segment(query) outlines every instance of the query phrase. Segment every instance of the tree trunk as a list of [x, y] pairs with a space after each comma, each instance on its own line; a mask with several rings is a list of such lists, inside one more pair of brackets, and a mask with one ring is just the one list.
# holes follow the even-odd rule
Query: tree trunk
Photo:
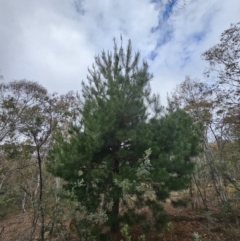
[[111, 232], [115, 232], [114, 233], [118, 231], [119, 229], [119, 223], [118, 219], [119, 211], [120, 198], [118, 198], [113, 201], [113, 205], [111, 213], [112, 222], [111, 227]]
[[42, 160], [40, 155], [40, 151], [38, 148], [38, 158], [39, 172], [40, 182], [39, 199], [39, 205], [40, 205], [39, 207], [41, 219], [41, 232], [40, 230], [41, 241], [44, 241], [45, 225], [45, 217], [43, 205], [42, 200], [43, 202], [43, 185], [42, 168]]
[[24, 195], [22, 201], [22, 210], [24, 214], [26, 210], [25, 209], [26, 199], [27, 195], [25, 191], [24, 190]]
[[214, 157], [210, 147], [209, 146], [207, 141], [207, 137], [204, 137], [204, 146], [205, 156], [206, 160], [209, 165], [212, 175], [212, 179], [215, 189], [216, 192], [220, 198], [222, 204], [226, 204], [228, 202], [224, 188], [224, 186], [222, 182], [221, 175], [220, 177], [219, 171], [214, 161]]
[[[111, 232], [117, 232], [119, 229], [119, 219], [118, 221], [119, 211], [120, 198], [117, 191], [117, 196], [115, 193], [113, 200], [113, 204], [111, 212], [111, 217], [112, 221], [111, 226]], [[113, 173], [115, 174], [119, 174], [119, 162], [117, 158], [115, 158], [114, 161], [114, 166]], [[116, 187], [115, 187], [116, 189], [118, 188]]]
[[[58, 191], [60, 188], [60, 178], [58, 177], [55, 178], [56, 184], [56, 190]], [[56, 199], [56, 203], [60, 202], [59, 201], [59, 197], [57, 192]]]
[[199, 194], [200, 194], [201, 199], [204, 206], [205, 206], [205, 210], [208, 211], [208, 208], [206, 200], [204, 197], [200, 188], [200, 186], [197, 180], [196, 179], [194, 172], [192, 175], [196, 186]]

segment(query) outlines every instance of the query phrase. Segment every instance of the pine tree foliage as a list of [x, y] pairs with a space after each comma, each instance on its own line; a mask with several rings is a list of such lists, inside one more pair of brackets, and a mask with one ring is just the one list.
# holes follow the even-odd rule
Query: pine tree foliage
[[199, 139], [197, 131], [192, 122], [191, 118], [184, 112], [179, 110], [172, 113], [164, 114], [157, 95], [151, 94], [150, 83], [152, 76], [148, 71], [148, 66], [146, 62], [140, 63], [140, 55], [138, 51], [133, 57], [131, 42], [129, 41], [125, 52], [122, 46], [118, 47], [114, 40], [114, 52], [107, 52], [103, 51], [101, 55], [95, 57], [95, 63], [89, 71], [88, 82], [82, 82], [82, 94], [80, 100], [81, 119], [78, 125], [73, 125], [70, 129], [70, 138], [66, 139], [60, 133], [49, 155], [49, 171], [67, 181], [65, 187], [69, 189], [74, 188], [75, 193], [81, 203], [90, 211], [95, 211], [102, 207], [108, 215], [107, 225], [111, 226], [111, 231], [117, 231], [121, 222], [126, 222], [130, 224], [144, 221], [147, 216], [143, 214], [135, 211], [147, 205], [155, 220], [156, 226], [160, 227], [164, 220], [164, 213], [159, 203], [169, 197], [169, 192], [173, 190], [180, 190], [186, 188], [189, 182], [189, 176], [194, 167], [190, 161], [190, 157], [197, 154], [197, 148]]

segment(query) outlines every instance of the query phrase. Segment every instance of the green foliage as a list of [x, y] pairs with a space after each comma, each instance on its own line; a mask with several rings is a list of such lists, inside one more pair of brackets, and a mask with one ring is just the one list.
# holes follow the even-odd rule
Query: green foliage
[[138, 241], [145, 241], [146, 240], [146, 236], [143, 234], [141, 235], [140, 235], [138, 239], [140, 240]]
[[164, 240], [166, 240], [166, 232], [170, 234], [170, 237], [171, 241], [173, 240], [174, 225], [172, 225], [174, 224], [170, 221], [166, 223], [165, 226], [164, 230], [163, 231], [163, 236], [165, 237]]
[[96, 211], [95, 213], [87, 211], [86, 207], [85, 207], [77, 200], [75, 195], [73, 191], [68, 191], [61, 188], [56, 188], [52, 182], [48, 187], [45, 187], [45, 195], [49, 197], [43, 201], [45, 201], [44, 206], [45, 214], [47, 218], [48, 222], [46, 221], [45, 234], [50, 240], [54, 239], [59, 240], [89, 240], [87, 241], [99, 240], [99, 230], [95, 228], [93, 230], [93, 226], [97, 225], [99, 228], [106, 221], [107, 217], [105, 213], [101, 210]]
[[193, 241], [201, 241], [201, 239], [200, 235], [196, 232], [194, 232], [193, 234], [192, 232]]
[[[129, 227], [126, 223], [122, 229], [121, 228], [121, 233], [124, 239], [124, 241], [131, 241], [131, 237], [129, 233]], [[121, 241], [123, 241], [122, 239]]]
[[[130, 229], [128, 224], [125, 224], [121, 230], [120, 231], [124, 239], [120, 240], [123, 241], [131, 241]], [[140, 241], [144, 241], [146, 240], [146, 236], [143, 234], [139, 236], [138, 239]]]
[[168, 222], [167, 224], [167, 228], [168, 232], [172, 233], [174, 229], [174, 227], [172, 223], [173, 222]]
[[193, 167], [190, 157], [198, 154], [199, 135], [190, 117], [183, 111], [178, 110], [164, 115], [158, 97], [151, 94], [150, 83], [152, 75], [148, 73], [148, 66], [146, 62], [139, 64], [139, 52], [132, 57], [131, 41], [129, 42], [125, 53], [122, 47], [118, 48], [115, 42], [113, 53], [103, 51], [101, 56], [94, 57], [96, 65], [89, 71], [88, 84], [82, 82], [82, 95], [80, 99], [80, 108], [81, 116], [79, 124], [71, 126], [68, 138], [61, 134], [57, 135], [52, 149], [49, 154], [49, 160], [48, 171], [66, 180], [65, 188], [71, 190], [74, 186], [74, 192], [78, 199], [91, 213], [101, 208], [105, 209], [108, 216], [106, 224], [110, 226], [112, 231], [117, 231], [121, 221], [130, 224], [137, 223], [145, 223], [147, 216], [143, 213], [137, 213], [141, 208], [147, 206], [152, 213], [156, 227], [161, 228], [165, 222], [164, 213], [159, 201], [163, 201], [169, 196], [169, 192], [187, 188]]

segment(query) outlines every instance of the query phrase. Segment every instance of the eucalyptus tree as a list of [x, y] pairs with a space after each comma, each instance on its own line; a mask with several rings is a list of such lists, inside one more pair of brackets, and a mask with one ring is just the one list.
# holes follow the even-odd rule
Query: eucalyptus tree
[[212, 47], [208, 50], [203, 53], [203, 57], [209, 65], [204, 74], [214, 83], [215, 90], [219, 90], [219, 96], [218, 100], [226, 107], [230, 107], [234, 105], [239, 105], [240, 81], [240, 23], [232, 24], [229, 29], [225, 30], [221, 35], [220, 42]]
[[[209, 65], [205, 72], [207, 78], [205, 82], [194, 81], [187, 77], [185, 81], [178, 86], [170, 98], [170, 106], [182, 108], [191, 115], [195, 122], [201, 121], [204, 127], [203, 139], [204, 149], [203, 155], [209, 166], [209, 174], [211, 174], [212, 180], [216, 191], [222, 204], [228, 204], [228, 199], [224, 184], [231, 183], [238, 189], [237, 180], [239, 180], [238, 169], [239, 164], [238, 160], [239, 152], [239, 110], [240, 100], [239, 96], [240, 90], [240, 68], [239, 64], [240, 52], [240, 23], [230, 25], [230, 28], [223, 32], [220, 39], [220, 43], [215, 45], [203, 53], [203, 57]], [[198, 169], [198, 174], [200, 173]]]
[[[31, 91], [34, 93], [32, 102], [33, 101], [32, 105], [27, 107], [21, 116], [18, 131], [26, 143], [31, 146], [33, 152], [31, 157], [36, 160], [38, 167], [37, 188], [37, 192], [39, 196], [37, 200], [40, 213], [41, 221], [41, 230], [40, 235], [42, 241], [44, 240], [44, 235], [46, 231], [45, 218], [45, 204], [48, 200], [47, 196], [44, 197], [44, 184], [46, 184], [46, 171], [44, 176], [45, 162], [45, 158], [52, 141], [52, 137], [58, 130], [66, 127], [64, 127], [68, 122], [69, 116], [74, 120], [74, 110], [75, 98], [73, 93], [69, 93], [65, 95], [59, 96], [56, 93], [50, 94], [48, 92], [45, 88], [35, 83], [34, 83], [36, 88]], [[37, 221], [37, 217], [35, 220]]]
[[[45, 215], [44, 204], [47, 198], [44, 198], [44, 184], [48, 175], [44, 172], [45, 166], [45, 157], [51, 143], [52, 137], [58, 130], [64, 131], [68, 126], [69, 116], [73, 121], [76, 109], [76, 98], [73, 92], [62, 95], [52, 94], [48, 93], [47, 89], [35, 82], [23, 80], [6, 83], [1, 83], [0, 88], [0, 101], [1, 105], [0, 112], [1, 169], [0, 188], [3, 188], [11, 193], [20, 187], [15, 199], [19, 199], [20, 193], [24, 193], [22, 201], [22, 207], [24, 212], [26, 200], [30, 200], [34, 207], [33, 226], [31, 236], [34, 234], [38, 220], [39, 212], [41, 215], [41, 239], [44, 240], [45, 226]], [[0, 200], [1, 201], [4, 205], [4, 200]]]
[[221, 35], [220, 42], [204, 52], [203, 57], [208, 63], [210, 65], [204, 73], [213, 84], [214, 82], [212, 90], [214, 94], [214, 103], [217, 108], [215, 120], [217, 133], [216, 140], [221, 159], [225, 160], [225, 164], [222, 168], [224, 177], [229, 181], [239, 190], [236, 179], [240, 178], [237, 171], [239, 165], [238, 158], [240, 150], [239, 141], [240, 138], [239, 133], [240, 120], [239, 115], [240, 99], [239, 95], [240, 91], [240, 23], [231, 24], [230, 28], [224, 31]]
[[[216, 112], [216, 104], [213, 97], [212, 90], [212, 86], [210, 86], [197, 80], [193, 80], [189, 77], [186, 77], [185, 81], [178, 86], [173, 92], [169, 99], [170, 106], [174, 106], [182, 109], [186, 111], [193, 119], [195, 124], [200, 124], [201, 130], [202, 139], [201, 147], [203, 151], [195, 160], [197, 164], [195, 171], [192, 175], [193, 179], [193, 183], [197, 186], [198, 194], [199, 194], [206, 209], [208, 209], [208, 196], [206, 196], [206, 189], [208, 185], [209, 181], [211, 181], [215, 189], [217, 195], [222, 203], [227, 203], [227, 198], [226, 193], [224, 187], [222, 173], [221, 168], [219, 164], [219, 156], [215, 153], [213, 151], [211, 147], [212, 143], [218, 142], [215, 118]], [[190, 193], [194, 201], [194, 198], [192, 194], [193, 190], [190, 188]], [[194, 203], [191, 204], [194, 206]]]

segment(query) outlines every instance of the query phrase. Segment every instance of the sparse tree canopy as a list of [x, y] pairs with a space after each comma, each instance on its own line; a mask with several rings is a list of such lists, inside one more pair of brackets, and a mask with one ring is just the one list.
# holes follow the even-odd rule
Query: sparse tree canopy
[[219, 97], [220, 101], [225, 100], [221, 103], [226, 106], [235, 105], [239, 103], [240, 83], [240, 23], [232, 24], [230, 28], [224, 31], [221, 36], [220, 43], [214, 46], [208, 50], [203, 54], [204, 59], [209, 63], [209, 67], [205, 73], [207, 77], [214, 77], [215, 87], [220, 90]]
[[231, 25], [229, 29], [225, 30], [222, 34], [220, 39], [220, 43], [214, 46], [204, 53], [203, 56], [208, 63], [209, 63], [209, 67], [206, 72], [208, 77], [215, 77], [214, 82], [212, 89], [212, 93], [214, 94], [213, 101], [218, 110], [216, 113], [218, 117], [218, 129], [224, 133], [224, 139], [239, 139], [239, 131], [240, 121], [239, 117], [240, 97], [240, 38], [240, 21], [239, 23]]

